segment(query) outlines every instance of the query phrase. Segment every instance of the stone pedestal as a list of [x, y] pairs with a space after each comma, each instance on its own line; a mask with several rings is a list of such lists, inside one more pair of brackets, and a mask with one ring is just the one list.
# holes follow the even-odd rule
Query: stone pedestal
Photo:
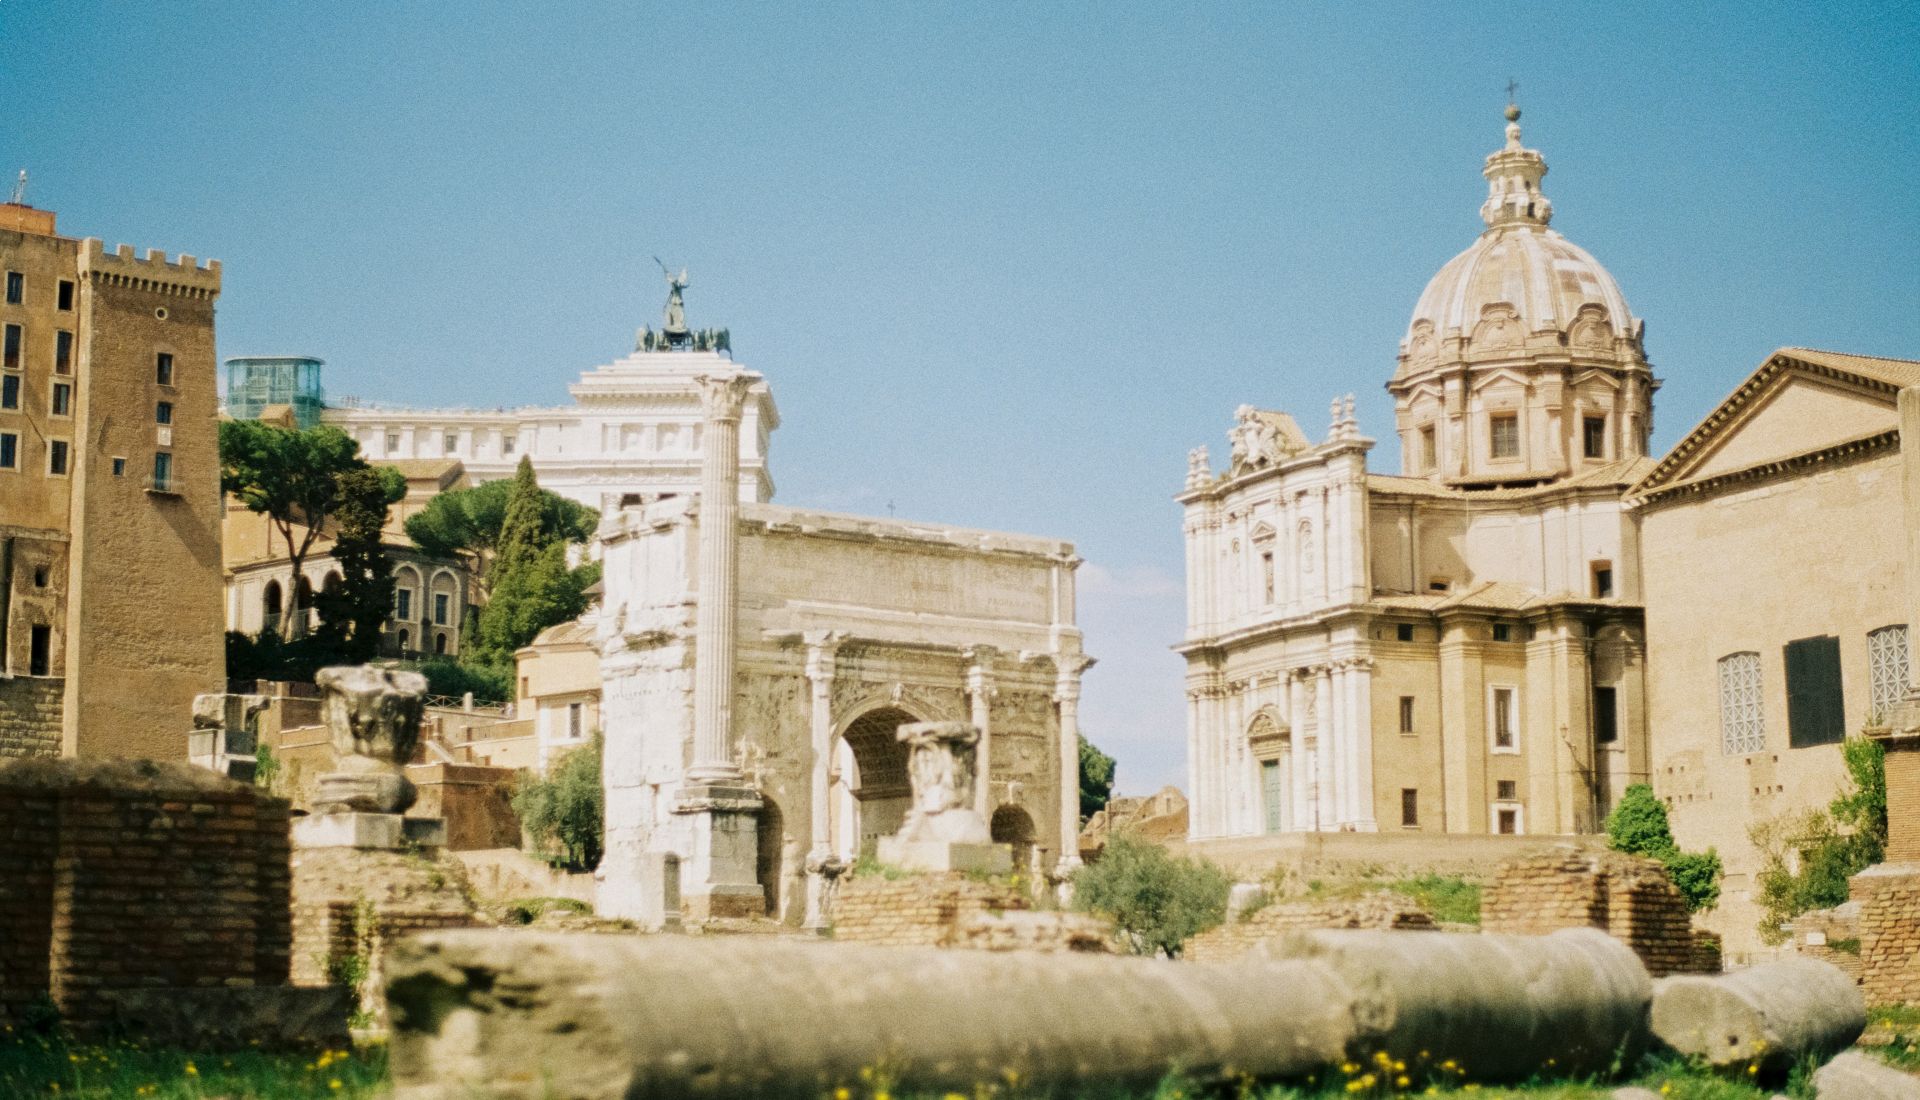
[[883, 862], [908, 870], [940, 872], [967, 871], [997, 874], [1012, 870], [1010, 847], [992, 842], [988, 825], [975, 806], [976, 759], [979, 731], [965, 722], [907, 723], [898, 727], [897, 738], [909, 745], [909, 774], [913, 795], [912, 807], [898, 833], [878, 839], [877, 856]]
[[406, 818], [399, 814], [346, 812], [305, 816], [295, 820], [292, 827], [292, 841], [296, 848], [353, 848], [377, 850], [434, 849], [445, 847], [447, 827], [442, 819]]
[[1013, 868], [1009, 846], [1003, 844], [907, 840], [897, 836], [878, 838], [877, 857], [882, 863], [905, 869], [934, 872], [963, 872], [993, 874], [1006, 874]]
[[765, 893], [757, 879], [757, 818], [763, 804], [756, 790], [742, 784], [706, 784], [683, 787], [672, 811], [687, 818], [689, 829], [689, 855], [680, 865], [681, 907], [690, 919], [761, 917], [766, 913]]

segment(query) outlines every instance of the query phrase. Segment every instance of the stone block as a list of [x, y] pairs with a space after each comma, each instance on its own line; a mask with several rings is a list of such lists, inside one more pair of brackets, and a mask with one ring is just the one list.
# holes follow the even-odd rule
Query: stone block
[[905, 869], [930, 872], [953, 872], [995, 874], [1008, 873], [1012, 867], [1010, 846], [1002, 844], [909, 840], [899, 836], [879, 837], [876, 854], [881, 862]]
[[292, 837], [294, 846], [301, 848], [334, 848], [341, 847], [386, 850], [399, 850], [411, 847], [436, 848], [445, 846], [445, 822], [439, 819], [407, 818], [397, 814], [347, 812], [310, 815], [298, 819], [293, 823]]
[[1716, 1068], [1737, 1069], [1754, 1064], [1767, 1073], [1784, 1072], [1806, 1057], [1824, 1058], [1845, 1049], [1857, 1039], [1866, 1025], [1865, 1005], [1856, 983], [1839, 968], [1812, 959], [1790, 958], [1725, 975], [1668, 977], [1655, 983], [1650, 1024], [1657, 1039], [1681, 1054], [1702, 1059]]
[[1920, 1079], [1884, 1064], [1859, 1051], [1846, 1051], [1814, 1072], [1812, 1080], [1814, 1094], [1817, 1100], [1920, 1100]]
[[352, 992], [341, 986], [306, 987], [281, 986], [233, 988], [178, 987], [113, 990], [106, 994], [112, 1028], [152, 1046], [204, 1052], [247, 1050], [312, 1050], [344, 1048], [349, 1042], [348, 1021], [353, 1008]]

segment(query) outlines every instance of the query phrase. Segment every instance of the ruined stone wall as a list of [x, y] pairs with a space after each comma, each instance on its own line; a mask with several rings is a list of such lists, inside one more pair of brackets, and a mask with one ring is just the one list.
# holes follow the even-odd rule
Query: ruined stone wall
[[252, 788], [182, 764], [24, 760], [0, 765], [0, 834], [11, 838], [0, 850], [0, 920], [9, 931], [0, 1013], [15, 1019], [21, 1005], [49, 995], [68, 1026], [81, 1035], [96, 1033], [112, 1018], [111, 992], [131, 988], [281, 986], [288, 976], [290, 940], [288, 806]]
[[[1882, 863], [1854, 876], [1850, 883], [1851, 899], [1860, 903], [1860, 978], [1865, 998], [1870, 1005], [1920, 1004], [1920, 863]], [[1888, 754], [1890, 764], [1896, 754]]]
[[1487, 932], [1539, 935], [1563, 928], [1588, 927], [1598, 928], [1631, 947], [1654, 976], [1696, 972], [1697, 962], [1689, 911], [1663, 867], [1655, 861], [1615, 852], [1589, 853], [1568, 848], [1516, 860], [1502, 866], [1482, 898], [1482, 929]]
[[444, 819], [447, 830], [446, 849], [457, 851], [516, 847], [521, 842], [521, 824], [510, 803], [516, 772], [512, 769], [475, 765], [428, 764], [408, 766], [406, 775], [418, 788], [418, 800], [409, 812], [411, 816]]
[[22, 676], [0, 679], [0, 758], [19, 757], [58, 757], [61, 750], [64, 680], [59, 678], [35, 678]]
[[1181, 958], [1193, 961], [1213, 961], [1240, 957], [1260, 943], [1297, 929], [1342, 929], [1437, 930], [1437, 925], [1430, 914], [1411, 898], [1385, 891], [1356, 898], [1288, 901], [1271, 903], [1238, 920], [1234, 920], [1192, 938], [1182, 950]]
[[343, 848], [297, 850], [292, 865], [292, 982], [297, 985], [332, 985], [336, 963], [364, 952], [370, 964], [396, 939], [421, 930], [467, 927], [476, 922], [463, 865], [449, 856]]
[[974, 914], [1028, 909], [1028, 898], [1014, 887], [953, 876], [921, 875], [892, 880], [876, 876], [850, 879], [840, 887], [832, 915], [834, 940], [896, 946], [936, 946], [951, 940], [955, 927]]

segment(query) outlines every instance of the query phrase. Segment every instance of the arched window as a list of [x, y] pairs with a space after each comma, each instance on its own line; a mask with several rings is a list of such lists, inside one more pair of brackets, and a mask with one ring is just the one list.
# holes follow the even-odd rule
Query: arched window
[[1262, 599], [1265, 604], [1273, 604], [1276, 599], [1275, 538], [1274, 530], [1263, 522], [1255, 528], [1252, 535], [1252, 545], [1259, 568]]
[[399, 648], [403, 655], [409, 650], [410, 637], [408, 630], [401, 630], [398, 635]]
[[282, 610], [283, 604], [282, 588], [278, 581], [270, 581], [265, 588], [263, 599], [263, 612], [270, 619], [277, 619]]
[[1738, 755], [1763, 751], [1765, 746], [1764, 721], [1762, 707], [1760, 658], [1757, 651], [1729, 654], [1718, 661], [1723, 754]]
[[445, 632], [436, 633], [434, 645], [434, 652], [438, 655], [444, 655], [447, 650], [447, 636]]

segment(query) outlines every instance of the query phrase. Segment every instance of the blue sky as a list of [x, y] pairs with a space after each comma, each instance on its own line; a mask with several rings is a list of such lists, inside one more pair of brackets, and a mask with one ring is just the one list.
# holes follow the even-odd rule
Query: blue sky
[[1479, 232], [1480, 159], [1499, 144], [1505, 81], [1518, 79], [1527, 143], [1547, 154], [1556, 226], [1610, 267], [1646, 328], [1659, 375], [1655, 446], [1667, 447], [1776, 346], [1797, 344], [1920, 359], [1920, 8], [1912, 4], [806, 4], [164, 4], [0, 0], [0, 171], [31, 170], [30, 202], [59, 211], [63, 232], [223, 259], [220, 353], [315, 353], [333, 393], [428, 405], [558, 403], [577, 372], [623, 354], [664, 297], [652, 254], [691, 267], [690, 320], [733, 329], [737, 359], [768, 374], [786, 420], [773, 445], [780, 501], [1070, 537], [1085, 556], [1081, 616], [1093, 654], [1082, 719], [1133, 792], [1183, 780], [1182, 583], [1177, 491], [1189, 446], [1205, 442], [1219, 455], [1235, 404], [1290, 409], [1317, 435], [1331, 395], [1354, 391], [1378, 469], [1398, 464], [1385, 383], [1411, 307], [1426, 279]]

